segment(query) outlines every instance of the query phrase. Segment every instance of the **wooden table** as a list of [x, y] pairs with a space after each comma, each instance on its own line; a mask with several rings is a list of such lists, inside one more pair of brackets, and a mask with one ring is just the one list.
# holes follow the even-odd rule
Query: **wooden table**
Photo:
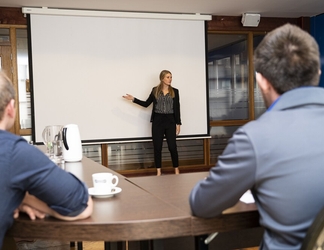
[[30, 239], [49, 239], [67, 241], [103, 241], [107, 242], [132, 241], [201, 235], [209, 234], [216, 231], [221, 232], [256, 227], [258, 226], [258, 212], [253, 204], [247, 205], [239, 202], [236, 206], [228, 210], [221, 216], [211, 219], [204, 219], [192, 217], [188, 201], [189, 192], [196, 182], [204, 177], [208, 173], [198, 173], [174, 175], [127, 178], [89, 159], [84, 157], [81, 163], [65, 163], [65, 169], [75, 175], [86, 183], [88, 187], [92, 187], [92, 174], [99, 172], [110, 172], [119, 176], [119, 182], [118, 187], [122, 188], [122, 192], [110, 198], [99, 199], [94, 197], [94, 208], [92, 216], [88, 219], [71, 222], [61, 221], [54, 218], [32, 221], [26, 216], [20, 216], [8, 231], [6, 236]]
[[[208, 172], [200, 172], [196, 173], [186, 173], [178, 175], [171, 175], [128, 178], [127, 180], [150, 193], [154, 196], [159, 198], [165, 202], [189, 214], [191, 214], [189, 203], [189, 194], [196, 183], [204, 178], [208, 175]], [[192, 216], [191, 233], [193, 235], [197, 235], [215, 232], [229, 231], [259, 226], [259, 215], [256, 207], [254, 203], [248, 204], [239, 201], [235, 206], [223, 212], [223, 214], [213, 219], [204, 219]]]
[[[167, 203], [191, 215], [191, 212], [189, 202], [189, 195], [194, 185], [208, 175], [208, 172], [201, 172], [197, 173], [188, 173], [177, 175], [172, 175], [141, 177], [137, 177], [126, 179], [131, 182]], [[192, 216], [191, 219], [191, 236], [202, 236], [203, 239], [209, 234], [216, 232], [224, 232], [237, 231], [246, 229], [259, 228], [258, 236], [255, 236], [257, 245], [263, 230], [259, 227], [259, 215], [256, 207], [254, 203], [248, 204], [239, 201], [235, 206], [224, 211], [221, 215], [211, 219], [205, 219]]]
[[72, 241], [115, 241], [138, 240], [179, 236], [190, 235], [190, 227], [191, 219], [189, 214], [168, 204], [126, 180], [123, 176], [84, 157], [81, 163], [65, 163], [66, 170], [73, 173], [90, 187], [92, 187], [92, 173], [101, 172], [111, 172], [119, 176], [119, 182], [118, 187], [122, 188], [122, 192], [110, 198], [100, 199], [94, 198], [94, 207], [92, 216], [88, 219], [71, 222], [62, 221], [52, 218], [47, 218], [43, 220], [32, 221], [26, 216], [22, 216], [14, 222], [13, 227], [7, 232], [7, 236], [23, 238], [52, 239], [56, 239]]

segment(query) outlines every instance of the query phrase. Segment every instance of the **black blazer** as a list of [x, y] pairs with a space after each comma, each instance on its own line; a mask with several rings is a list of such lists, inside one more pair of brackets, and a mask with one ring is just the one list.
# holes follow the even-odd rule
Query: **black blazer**
[[[154, 120], [154, 116], [155, 112], [154, 112], [157, 101], [154, 95], [154, 91], [156, 87], [154, 87], [151, 92], [149, 96], [146, 101], [144, 101], [140, 100], [136, 98], [135, 97], [133, 102], [137, 104], [146, 108], [147, 107], [153, 102], [153, 107], [150, 121], [152, 122]], [[177, 125], [181, 125], [180, 110], [180, 102], [179, 93], [178, 89], [174, 88], [173, 89], [175, 93], [175, 97], [173, 99], [173, 103], [174, 117]]]

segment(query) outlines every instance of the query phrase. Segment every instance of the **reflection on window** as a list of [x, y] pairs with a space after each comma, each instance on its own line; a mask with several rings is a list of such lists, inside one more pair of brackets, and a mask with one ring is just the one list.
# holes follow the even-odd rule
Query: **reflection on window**
[[[3, 45], [10, 45], [10, 32], [8, 28], [0, 28], [0, 46]], [[1, 52], [0, 55], [0, 69], [1, 71], [4, 67], [5, 68], [2, 64], [6, 60], [2, 60], [2, 56], [4, 56]]]
[[211, 127], [210, 133], [211, 137], [210, 142], [210, 160], [211, 164], [216, 164], [218, 156], [222, 154], [224, 150], [227, 145], [228, 141], [239, 127], [237, 126], [227, 126], [225, 127]]
[[29, 77], [28, 64], [28, 52], [27, 29], [16, 29], [17, 50], [18, 78], [19, 106], [20, 128], [25, 129], [31, 128], [31, 112], [30, 91]]
[[101, 156], [101, 145], [83, 145], [82, 147], [83, 155], [88, 158], [91, 159], [96, 162], [100, 164], [102, 163]]
[[[255, 119], [256, 119], [266, 111], [266, 109], [262, 96], [260, 89], [257, 83], [256, 84], [255, 75], [254, 78], [254, 105]], [[264, 36], [265, 35], [255, 35], [253, 40], [254, 50], [262, 40]]]
[[0, 44], [9, 44], [10, 42], [10, 30], [7, 28], [1, 28], [0, 31]]
[[240, 120], [249, 118], [248, 107], [248, 71], [247, 48], [247, 39], [246, 35], [210, 34], [208, 36], [208, 64], [209, 88], [210, 120]]
[[[154, 163], [154, 157], [153, 146], [152, 142], [136, 142], [132, 143], [124, 143], [108, 144], [108, 167], [116, 171], [125, 170], [133, 170], [155, 168]], [[177, 141], [177, 145], [179, 157], [179, 165], [191, 166], [199, 165], [204, 163], [204, 154], [203, 139], [198, 139], [196, 140], [181, 140]], [[172, 163], [169, 151], [167, 145], [166, 141], [164, 141], [162, 151], [162, 167], [172, 167]]]
[[266, 109], [261, 92], [261, 90], [255, 80], [254, 82], [254, 105], [255, 119], [256, 119], [262, 115], [266, 110]]

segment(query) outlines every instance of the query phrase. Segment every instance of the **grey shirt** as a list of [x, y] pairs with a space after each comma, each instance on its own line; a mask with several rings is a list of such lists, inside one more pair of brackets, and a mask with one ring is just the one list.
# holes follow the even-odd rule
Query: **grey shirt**
[[163, 114], [173, 114], [173, 99], [168, 92], [165, 96], [162, 92], [161, 92], [158, 97], [154, 112], [156, 113]]

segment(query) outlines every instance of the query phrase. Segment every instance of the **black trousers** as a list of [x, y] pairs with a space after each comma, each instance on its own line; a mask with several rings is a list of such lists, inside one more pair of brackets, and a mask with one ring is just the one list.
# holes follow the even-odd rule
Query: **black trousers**
[[164, 136], [165, 136], [171, 156], [173, 167], [179, 167], [178, 158], [178, 154], [176, 142], [176, 125], [173, 114], [161, 114], [155, 113], [153, 122], [152, 123], [152, 135], [154, 150], [154, 160], [156, 168], [161, 168], [162, 162], [162, 149]]

